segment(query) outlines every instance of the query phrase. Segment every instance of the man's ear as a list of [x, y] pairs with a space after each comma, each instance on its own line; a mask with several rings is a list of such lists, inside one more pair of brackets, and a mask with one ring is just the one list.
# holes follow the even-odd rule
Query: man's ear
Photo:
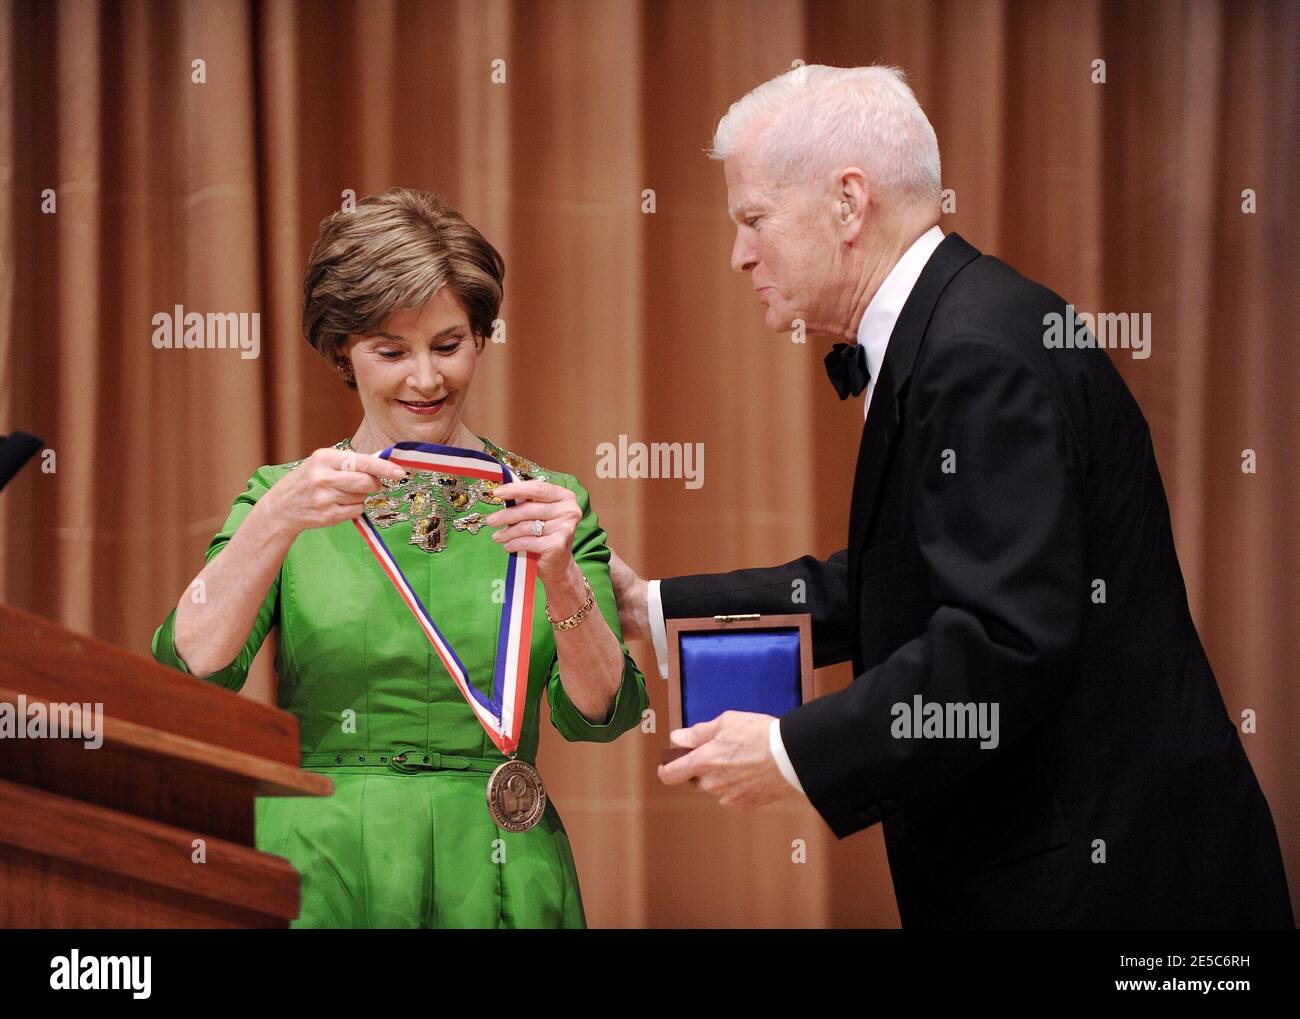
[[836, 177], [835, 210], [835, 223], [843, 240], [850, 243], [857, 238], [864, 228], [871, 197], [870, 188], [865, 174], [859, 167], [853, 166], [839, 171]]

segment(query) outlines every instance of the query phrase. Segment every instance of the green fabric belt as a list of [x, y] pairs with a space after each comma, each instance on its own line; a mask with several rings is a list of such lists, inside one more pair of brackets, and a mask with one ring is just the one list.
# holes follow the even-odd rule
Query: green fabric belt
[[416, 774], [423, 771], [442, 770], [453, 770], [489, 773], [496, 769], [503, 761], [451, 755], [424, 751], [413, 747], [395, 752], [387, 751], [358, 751], [335, 753], [316, 753], [302, 754], [300, 766], [306, 768], [331, 768], [340, 767], [388, 770], [403, 774]]

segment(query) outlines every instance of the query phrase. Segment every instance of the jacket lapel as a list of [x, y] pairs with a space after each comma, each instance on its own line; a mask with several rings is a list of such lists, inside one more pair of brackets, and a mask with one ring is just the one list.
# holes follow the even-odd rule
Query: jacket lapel
[[930, 257], [904, 305], [889, 341], [863, 429], [855, 476], [849, 527], [849, 593], [855, 624], [857, 619], [861, 557], [863, 553], [867, 528], [878, 498], [884, 470], [899, 433], [901, 396], [911, 376], [920, 347], [938, 299], [952, 278], [966, 265], [979, 256], [980, 252], [955, 233], [948, 234]]

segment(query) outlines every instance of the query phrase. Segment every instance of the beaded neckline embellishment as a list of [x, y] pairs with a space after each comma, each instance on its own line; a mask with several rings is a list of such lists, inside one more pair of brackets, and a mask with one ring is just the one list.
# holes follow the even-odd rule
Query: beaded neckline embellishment
[[[365, 514], [378, 528], [387, 528], [398, 522], [407, 521], [411, 523], [410, 543], [431, 554], [444, 550], [450, 530], [476, 534], [485, 524], [483, 518], [505, 502], [493, 494], [496, 482], [469, 479], [447, 473], [415, 471], [401, 482], [381, 479], [382, 489], [366, 499]], [[521, 480], [549, 480], [539, 465], [517, 454], [504, 450], [488, 439], [481, 437], [486, 451], [501, 460]], [[343, 439], [333, 447], [344, 450], [351, 448], [350, 439]], [[481, 504], [494, 508], [481, 511], [474, 509]]]

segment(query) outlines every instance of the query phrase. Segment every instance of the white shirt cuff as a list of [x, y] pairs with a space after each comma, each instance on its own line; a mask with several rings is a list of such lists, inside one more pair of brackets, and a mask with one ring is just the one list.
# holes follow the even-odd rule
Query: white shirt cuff
[[769, 729], [769, 743], [771, 752], [784, 778], [802, 794], [804, 791], [796, 773], [785, 749], [780, 732], [780, 718], [773, 718]]
[[647, 610], [652, 637], [652, 642], [658, 665], [661, 679], [668, 680], [668, 655], [666, 629], [659, 588], [660, 581], [656, 579], [647, 582]]

